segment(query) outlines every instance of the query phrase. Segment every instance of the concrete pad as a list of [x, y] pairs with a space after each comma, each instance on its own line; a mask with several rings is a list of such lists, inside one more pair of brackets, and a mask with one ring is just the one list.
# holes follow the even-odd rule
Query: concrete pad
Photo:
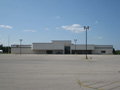
[[85, 59], [85, 55], [32, 55], [34, 54], [28, 55], [6, 55], [0, 54], [0, 90], [83, 90], [81, 89], [88, 90], [120, 90], [120, 56], [118, 55], [88, 55], [88, 60]]

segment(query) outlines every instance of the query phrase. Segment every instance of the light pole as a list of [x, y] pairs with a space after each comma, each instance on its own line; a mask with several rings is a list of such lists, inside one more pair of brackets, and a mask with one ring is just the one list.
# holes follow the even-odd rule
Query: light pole
[[20, 55], [21, 53], [21, 49], [22, 39], [20, 39]]
[[76, 53], [76, 45], [77, 39], [74, 39], [75, 45], [75, 55]]
[[87, 30], [89, 30], [89, 26], [84, 26], [84, 30], [86, 30], [86, 59], [88, 59], [87, 54]]
[[9, 34], [8, 37], [8, 55], [9, 53], [9, 40], [10, 42], [9, 38]]

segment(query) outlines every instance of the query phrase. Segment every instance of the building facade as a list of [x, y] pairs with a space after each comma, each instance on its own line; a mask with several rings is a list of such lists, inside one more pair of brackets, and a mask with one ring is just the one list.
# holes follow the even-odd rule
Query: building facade
[[[11, 53], [14, 54], [21, 54], [19, 53], [24, 54], [76, 54], [74, 53], [79, 54], [85, 54], [86, 52], [86, 45], [76, 44], [76, 45], [71, 43], [71, 41], [70, 40], [66, 40], [60, 41], [54, 40], [50, 43], [32, 43], [32, 45], [11, 45]], [[87, 45], [87, 53], [90, 54], [112, 54], [113, 52], [113, 45], [94, 45], [90, 44], [92, 45]]]

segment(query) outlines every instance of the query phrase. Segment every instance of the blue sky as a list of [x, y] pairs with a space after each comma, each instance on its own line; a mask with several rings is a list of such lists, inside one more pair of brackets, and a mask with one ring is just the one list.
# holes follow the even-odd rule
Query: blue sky
[[22, 43], [25, 44], [32, 44], [32, 42], [49, 42], [52, 40], [72, 40], [72, 43], [74, 43], [74, 39], [77, 39], [77, 43], [80, 44], [85, 44], [85, 32], [83, 28], [83, 26], [90, 26], [90, 30], [88, 32], [88, 44], [107, 45], [114, 45], [115, 50], [116, 49], [120, 49], [120, 41], [119, 37], [120, 33], [120, 0], [0, 0], [0, 44], [7, 45], [8, 45], [8, 35], [10, 38], [10, 45], [13, 44], [20, 44], [19, 39], [23, 39]]

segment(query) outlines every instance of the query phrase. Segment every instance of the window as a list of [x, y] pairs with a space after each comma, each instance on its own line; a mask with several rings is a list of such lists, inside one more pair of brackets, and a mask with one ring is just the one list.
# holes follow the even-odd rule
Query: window
[[53, 54], [53, 51], [51, 50], [46, 51], [47, 54]]
[[101, 53], [106, 53], [106, 51], [101, 51]]

